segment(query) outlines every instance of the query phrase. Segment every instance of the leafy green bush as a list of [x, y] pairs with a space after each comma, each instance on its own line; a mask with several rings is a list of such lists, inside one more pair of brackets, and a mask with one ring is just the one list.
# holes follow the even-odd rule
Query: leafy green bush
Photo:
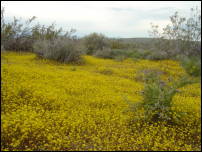
[[152, 72], [147, 73], [144, 80], [145, 84], [145, 86], [143, 92], [142, 91], [143, 97], [143, 102], [138, 102], [134, 104], [133, 103], [129, 103], [129, 107], [130, 107], [132, 111], [137, 112], [138, 109], [142, 108], [144, 109], [143, 120], [151, 123], [159, 121], [163, 121], [174, 124], [175, 122], [173, 118], [173, 112], [171, 108], [172, 97], [178, 92], [178, 88], [180, 88], [185, 85], [190, 84], [195, 82], [196, 81], [192, 80], [187, 76], [182, 77], [181, 79], [175, 82], [174, 82], [172, 86], [169, 85], [165, 82], [160, 79], [160, 75], [156, 74], [156, 72]]
[[166, 87], [164, 82], [160, 81], [160, 78], [154, 73], [150, 73], [147, 75], [145, 87], [143, 94], [144, 99], [143, 100], [143, 106], [145, 110], [145, 115], [147, 120], [157, 121], [158, 120], [169, 120], [171, 119], [170, 112], [170, 105], [172, 97], [176, 91], [176, 89], [174, 88], [170, 88]]
[[34, 44], [34, 52], [39, 56], [44, 58], [51, 59], [64, 63], [81, 63], [81, 56], [80, 58], [81, 52], [77, 50], [76, 43], [74, 40], [65, 38], [58, 38], [51, 41], [49, 40], [36, 41]]
[[195, 81], [191, 79], [187, 76], [186, 75], [181, 78], [182, 79], [175, 81], [177, 82], [172, 82], [172, 86], [167, 85], [166, 82], [162, 81], [159, 76], [155, 73], [151, 72], [146, 77], [146, 83], [143, 95], [144, 99], [143, 100], [143, 106], [145, 110], [145, 116], [147, 120], [156, 121], [162, 120], [167, 122], [174, 123], [173, 118], [173, 112], [171, 109], [171, 105], [172, 97], [178, 92], [178, 88], [180, 88], [188, 84], [194, 83]]
[[151, 73], [147, 75], [146, 83], [143, 95], [144, 97], [143, 104], [145, 111], [145, 115], [148, 121], [149, 120], [155, 121], [162, 120], [169, 122], [174, 123], [173, 118], [173, 112], [171, 109], [171, 105], [172, 97], [178, 92], [178, 88], [180, 88], [188, 84], [194, 83], [195, 81], [191, 79], [187, 76], [182, 77], [181, 79], [175, 82], [174, 81], [172, 86], [167, 85], [164, 81], [161, 81], [159, 77], [155, 73]]
[[188, 74], [190, 74], [192, 76], [201, 76], [201, 59], [198, 57], [183, 57], [185, 58], [181, 59], [182, 66], [184, 67]]

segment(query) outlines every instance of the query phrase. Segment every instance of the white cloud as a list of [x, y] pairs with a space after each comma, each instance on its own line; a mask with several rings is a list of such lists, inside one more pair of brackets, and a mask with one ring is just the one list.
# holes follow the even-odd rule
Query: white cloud
[[143, 1], [145, 2], [137, 1], [134, 2], [130, 1], [91, 1], [67, 1], [69, 2], [61, 1], [48, 1], [37, 1], [4, 1], [0, 3], [5, 7], [5, 12], [7, 16], [14, 16], [18, 17], [27, 18], [33, 16], [37, 16], [39, 22], [45, 24], [49, 24], [55, 21], [58, 26], [64, 27], [64, 29], [75, 28], [77, 29], [79, 35], [88, 34], [92, 32], [100, 32], [106, 34], [107, 36], [128, 37], [146, 37], [148, 36], [147, 32], [150, 27], [150, 22], [159, 24], [163, 26], [167, 23], [169, 19], [168, 17], [173, 14], [173, 12], [177, 10], [187, 15], [187, 13], [191, 7], [196, 6], [196, 5], [201, 6], [201, 1], [161, 1], [163, 2], [155, 1]]

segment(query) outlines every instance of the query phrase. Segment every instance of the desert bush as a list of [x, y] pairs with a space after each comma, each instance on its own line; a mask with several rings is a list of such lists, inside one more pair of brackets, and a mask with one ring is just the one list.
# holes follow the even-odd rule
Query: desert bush
[[97, 50], [94, 54], [94, 56], [103, 58], [107, 58], [112, 59], [114, 56], [114, 51], [112, 49], [108, 48], [104, 48], [101, 50]]
[[30, 34], [31, 28], [32, 28], [31, 24], [36, 17], [34, 16], [31, 18], [25, 21], [25, 23], [24, 24], [21, 20], [14, 17], [13, 21], [9, 22], [5, 22], [4, 15], [4, 8], [2, 8], [1, 13], [1, 44], [3, 44], [5, 49], [8, 50], [13, 50], [17, 51], [21, 50], [24, 51], [28, 51], [32, 49], [33, 40]]
[[29, 32], [31, 27], [29, 27], [31, 23], [34, 18], [30, 19], [24, 24], [19, 22], [21, 21], [15, 18], [14, 18], [13, 22], [6, 24], [2, 30], [1, 31], [2, 43], [4, 46], [6, 50], [12, 50], [17, 51], [21, 50], [24, 51], [28, 51], [32, 49], [32, 45], [33, 41]]
[[160, 60], [169, 59], [168, 55], [167, 54], [167, 53], [159, 51], [154, 51], [152, 52], [146, 56], [145, 57], [146, 59], [155, 60]]
[[44, 58], [51, 59], [64, 63], [81, 63], [81, 56], [80, 58], [81, 52], [77, 49], [76, 45], [76, 41], [72, 40], [73, 39], [61, 38], [56, 38], [58, 39], [50, 40], [40, 40], [35, 42], [34, 45], [34, 52], [39, 56]]
[[128, 57], [130, 57], [134, 59], [147, 59], [147, 58], [151, 53], [152, 55], [152, 52], [147, 50], [141, 49], [132, 49], [134, 50], [126, 51]]
[[127, 56], [128, 58], [127, 54], [128, 50], [126, 49], [112, 49], [113, 55], [113, 57], [114, 59], [119, 56], [126, 57]]
[[84, 38], [84, 45], [86, 49], [86, 53], [89, 54], [93, 54], [98, 50], [102, 50], [107, 47], [109, 47], [109, 45], [107, 41], [107, 39], [103, 34], [93, 33], [85, 37]]
[[145, 109], [146, 114], [145, 114], [149, 120], [155, 121], [158, 120], [171, 120], [172, 118], [171, 104], [172, 98], [178, 91], [178, 88], [188, 84], [194, 83], [194, 81], [190, 79], [186, 76], [183, 77], [172, 85], [172, 86], [167, 85], [165, 82], [160, 79], [159, 75], [153, 72], [151, 72], [146, 76], [145, 83], [146, 81], [145, 88], [143, 94], [144, 98], [143, 103], [143, 105]]
[[180, 88], [188, 84], [191, 84], [195, 82], [195, 81], [191, 79], [187, 76], [184, 76], [179, 80], [173, 83], [173, 85], [169, 85], [165, 82], [161, 80], [160, 75], [156, 74], [156, 72], [152, 71], [150, 71], [150, 72], [146, 74], [144, 79], [145, 85], [143, 92], [142, 91], [143, 97], [143, 102], [138, 102], [134, 104], [132, 103], [128, 103], [130, 104], [130, 108], [132, 108], [136, 113], [138, 109], [143, 108], [144, 110], [143, 119], [141, 120], [152, 123], [154, 122], [163, 121], [173, 124], [177, 122], [173, 119], [174, 112], [176, 115], [176, 111], [172, 111], [171, 106], [172, 99], [174, 95], [178, 92], [179, 92], [178, 88]]
[[201, 61], [200, 57], [191, 56], [189, 57], [184, 57], [180, 59], [182, 65], [186, 71], [186, 72], [192, 76], [201, 76]]
[[121, 39], [110, 39], [109, 42], [110, 48], [113, 49], [121, 49], [128, 48], [128, 46], [124, 43], [123, 42]]
[[70, 31], [65, 31], [64, 32], [62, 28], [57, 29], [55, 24], [54, 23], [50, 25], [47, 26], [39, 24], [34, 25], [33, 22], [36, 18], [35, 16], [23, 22], [15, 17], [14, 17], [13, 21], [9, 21], [5, 22], [4, 13], [5, 12], [4, 8], [2, 8], [1, 13], [1, 42], [6, 50], [21, 51], [33, 51], [33, 45], [35, 41], [48, 40], [52, 40], [52, 41], [60, 37], [64, 37], [68, 38], [71, 37], [71, 38], [76, 40], [78, 38], [72, 33], [75, 33], [75, 29], [71, 29]]
[[118, 60], [122, 60], [126, 58], [141, 59], [145, 59], [150, 53], [151, 55], [151, 51], [144, 50], [128, 49], [115, 49], [105, 48], [102, 50], [95, 51], [94, 55], [98, 57], [107, 58]]
[[152, 121], [163, 120], [170, 120], [171, 118], [169, 111], [170, 113], [170, 105], [172, 97], [174, 94], [176, 90], [174, 89], [167, 90], [169, 89], [163, 85], [165, 85], [155, 73], [152, 72], [147, 75], [145, 87], [143, 94], [144, 99], [143, 100], [143, 106], [145, 110], [145, 116], [146, 120]]
[[67, 38], [71, 37], [71, 38], [76, 40], [78, 38], [74, 35], [73, 34], [77, 31], [74, 29], [69, 30], [71, 31], [65, 31], [61, 28], [57, 29], [56, 26], [56, 24], [52, 23], [51, 25], [47, 26], [38, 24], [34, 26], [33, 27], [31, 31], [32, 35], [32, 38], [35, 40], [53, 40], [58, 38], [62, 36], [63, 37], [67, 37]]

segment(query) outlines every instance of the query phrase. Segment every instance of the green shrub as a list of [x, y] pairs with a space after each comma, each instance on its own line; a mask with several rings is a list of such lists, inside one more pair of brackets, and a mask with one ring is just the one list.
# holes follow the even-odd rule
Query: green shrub
[[86, 49], [86, 53], [91, 55], [95, 53], [98, 50], [102, 50], [107, 47], [109, 47], [109, 45], [106, 37], [102, 34], [93, 33], [85, 37], [84, 38], [84, 45]]
[[170, 114], [170, 105], [172, 97], [174, 94], [176, 90], [171, 88], [166, 87], [164, 82], [160, 81], [160, 78], [154, 73], [149, 73], [147, 76], [145, 87], [143, 94], [144, 99], [143, 100], [143, 106], [145, 110], [145, 115], [146, 119], [150, 121], [165, 120], [169, 120], [171, 119]]
[[58, 38], [51, 41], [50, 40], [46, 40], [36, 41], [34, 44], [34, 52], [39, 56], [43, 58], [51, 59], [64, 63], [81, 63], [81, 52], [77, 50], [76, 43], [74, 40], [65, 38]]
[[121, 39], [111, 39], [109, 40], [110, 48], [113, 49], [123, 49], [127, 47], [128, 46], [124, 43], [123, 42]]
[[182, 66], [184, 67], [188, 74], [190, 74], [192, 76], [201, 76], [201, 59], [198, 57], [183, 57], [185, 58], [181, 59]]
[[191, 79], [187, 76], [184, 76], [179, 80], [175, 82], [174, 81], [172, 86], [168, 86], [164, 81], [160, 80], [160, 77], [154, 73], [150, 72], [147, 76], [145, 87], [143, 94], [144, 99], [143, 100], [143, 106], [145, 110], [145, 116], [147, 120], [156, 121], [162, 120], [165, 121], [172, 123], [174, 123], [173, 118], [173, 110], [172, 112], [171, 107], [172, 97], [178, 92], [178, 88], [180, 88], [188, 84], [194, 83], [195, 81]]
[[126, 49], [112, 49], [113, 54], [112, 52], [113, 55], [113, 59], [124, 59], [128, 57], [128, 52], [127, 54], [128, 50]]
[[97, 50], [94, 54], [94, 56], [102, 58], [107, 58], [112, 59], [114, 57], [114, 53], [113, 50], [112, 50], [109, 48], [104, 48], [101, 50]]
[[154, 51], [149, 54], [148, 55], [147, 57], [146, 55], [146, 59], [153, 60], [160, 60], [169, 59], [168, 55], [164, 52], [162, 51]]
[[128, 57], [130, 57], [134, 59], [146, 59], [149, 54], [150, 56], [151, 52], [151, 51], [139, 49], [137, 50], [131, 50], [126, 52]]
[[145, 84], [145, 85], [144, 89], [142, 93], [143, 95], [143, 102], [138, 102], [134, 104], [133, 103], [129, 103], [129, 107], [130, 107], [132, 111], [136, 113], [138, 109], [142, 108], [144, 109], [143, 120], [151, 123], [159, 121], [164, 121], [168, 123], [172, 123], [172, 124], [176, 123], [173, 118], [173, 112], [171, 108], [172, 97], [178, 92], [178, 88], [180, 88], [184, 86], [185, 85], [190, 84], [195, 82], [196, 81], [192, 80], [187, 76], [182, 77], [181, 79], [173, 83], [173, 86], [170, 86], [160, 79], [160, 75], [156, 74], [156, 72], [155, 71], [147, 73], [144, 80]]

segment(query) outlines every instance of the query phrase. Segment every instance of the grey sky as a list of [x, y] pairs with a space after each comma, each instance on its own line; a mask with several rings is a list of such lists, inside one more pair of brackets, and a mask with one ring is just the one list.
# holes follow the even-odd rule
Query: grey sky
[[37, 17], [36, 23], [37, 22], [48, 25], [55, 22], [58, 27], [63, 27], [63, 29], [68, 30], [74, 28], [78, 31], [75, 33], [79, 36], [83, 36], [90, 33], [95, 32], [102, 33], [110, 37], [123, 37], [127, 38], [134, 37], [148, 37], [148, 30], [150, 30], [150, 22], [157, 24], [161, 26], [165, 25], [169, 23], [169, 18], [175, 11], [179, 11], [182, 16], [189, 16], [190, 8], [197, 6], [201, 7], [201, 2], [199, 1], [147, 1], [91, 1], [49, 1], [41, 1], [36, 2], [32, 1], [1, 1], [1, 6], [5, 7], [5, 16], [10, 18], [11, 16], [21, 17], [24, 19], [30, 18], [32, 15]]

